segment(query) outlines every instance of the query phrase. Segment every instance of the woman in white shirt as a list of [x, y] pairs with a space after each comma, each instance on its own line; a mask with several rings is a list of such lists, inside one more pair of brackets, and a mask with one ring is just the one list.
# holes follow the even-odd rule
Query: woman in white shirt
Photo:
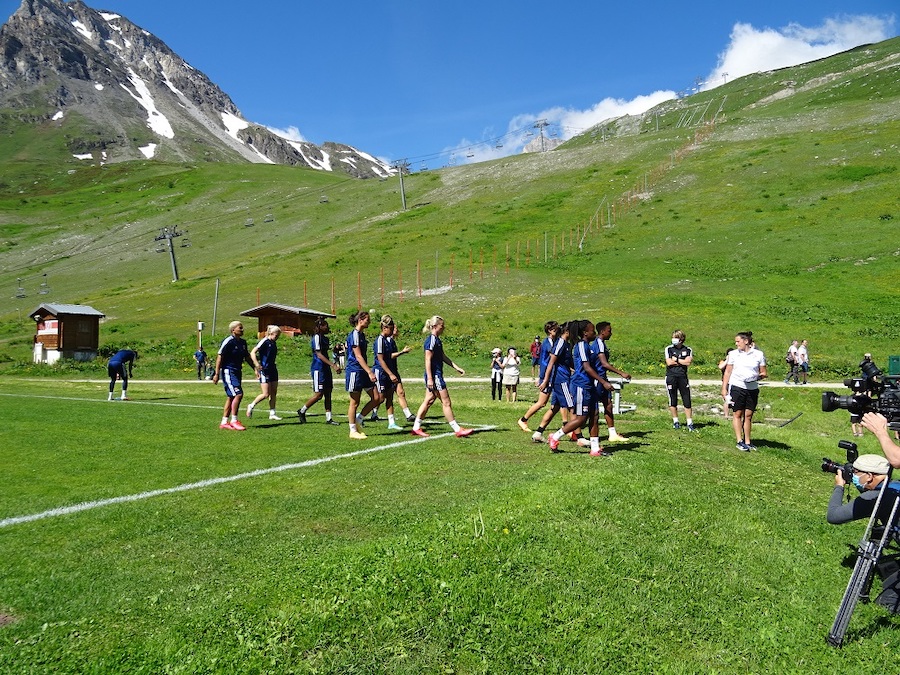
[[767, 370], [764, 353], [755, 348], [751, 331], [736, 334], [735, 341], [736, 348], [728, 353], [725, 369], [723, 376], [722, 395], [731, 404], [733, 411], [732, 422], [738, 449], [747, 452], [756, 449], [751, 440], [752, 417], [758, 405], [759, 388], [758, 381], [767, 377]]
[[520, 376], [520, 368], [521, 358], [518, 356], [515, 348], [509, 346], [508, 351], [501, 364], [503, 372], [503, 382], [506, 392], [506, 397], [508, 402], [515, 402], [517, 399], [517, 387]]

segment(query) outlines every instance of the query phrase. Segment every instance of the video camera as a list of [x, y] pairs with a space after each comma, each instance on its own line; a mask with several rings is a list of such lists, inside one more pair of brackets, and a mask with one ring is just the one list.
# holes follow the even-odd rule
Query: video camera
[[838, 441], [838, 447], [842, 449], [846, 450], [847, 463], [842, 465], [828, 458], [823, 458], [821, 467], [822, 471], [834, 474], [838, 474], [840, 472], [845, 482], [848, 483], [852, 482], [853, 472], [853, 464], [859, 456], [857, 444], [847, 441]]
[[863, 376], [844, 380], [844, 385], [854, 393], [846, 396], [839, 396], [830, 390], [822, 393], [822, 410], [827, 413], [839, 409], [845, 409], [850, 412], [851, 422], [858, 423], [863, 415], [868, 412], [880, 413], [886, 418], [890, 429], [900, 431], [900, 376], [885, 376], [872, 360], [866, 359], [858, 364]]

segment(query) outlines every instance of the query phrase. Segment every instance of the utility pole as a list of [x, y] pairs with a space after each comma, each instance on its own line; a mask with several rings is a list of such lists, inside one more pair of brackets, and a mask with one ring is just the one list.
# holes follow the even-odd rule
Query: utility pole
[[166, 227], [162, 229], [160, 234], [153, 240], [157, 241], [166, 240], [170, 256], [173, 275], [173, 282], [178, 281], [179, 278], [172, 240], [177, 237], [181, 237], [183, 233], [174, 228], [170, 229]]
[[398, 170], [400, 181], [400, 186], [402, 205], [403, 211], [407, 210], [407, 206], [403, 178], [404, 171], [408, 171], [409, 167], [409, 163], [405, 159], [396, 161], [392, 166]]
[[543, 130], [546, 127], [550, 124], [544, 119], [539, 119], [532, 127], [539, 129], [541, 140], [541, 153], [545, 152], [545, 146]]

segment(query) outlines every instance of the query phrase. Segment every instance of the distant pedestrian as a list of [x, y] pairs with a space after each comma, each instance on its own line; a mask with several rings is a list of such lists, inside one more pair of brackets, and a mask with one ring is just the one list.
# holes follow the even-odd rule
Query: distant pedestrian
[[249, 353], [256, 375], [261, 387], [261, 393], [247, 406], [246, 417], [250, 418], [256, 405], [262, 401], [268, 398], [269, 402], [269, 419], [279, 421], [283, 419], [276, 414], [276, 403], [278, 388], [278, 375], [276, 362], [277, 352], [277, 340], [281, 333], [281, 329], [276, 325], [268, 325], [266, 334]]
[[807, 339], [803, 339], [798, 348], [799, 368], [802, 378], [802, 384], [808, 384], [809, 364], [808, 343]]
[[666, 384], [669, 400], [669, 409], [672, 416], [674, 429], [679, 429], [680, 425], [677, 410], [677, 405], [679, 394], [685, 410], [686, 418], [686, 427], [688, 431], [694, 431], [692, 416], [692, 406], [690, 386], [688, 378], [688, 367], [692, 362], [692, 349], [684, 344], [686, 337], [684, 331], [677, 330], [672, 333], [671, 344], [665, 348], [664, 353], [666, 368]]
[[193, 354], [197, 365], [197, 379], [199, 380], [204, 379], [208, 362], [208, 356], [202, 346]]
[[794, 384], [798, 384], [799, 380], [798, 373], [799, 375], [799, 344], [797, 340], [793, 340], [787, 351], [785, 358], [785, 361], [788, 367], [788, 372], [784, 380], [784, 384], [788, 384], [793, 377]]
[[444, 352], [442, 342], [440, 338], [445, 328], [444, 319], [436, 315], [428, 319], [423, 328], [423, 332], [428, 334], [423, 346], [425, 371], [424, 375], [426, 391], [425, 398], [420, 406], [413, 425], [412, 434], [422, 437], [429, 435], [421, 429], [422, 422], [432, 404], [440, 397], [444, 415], [457, 437], [465, 437], [472, 434], [472, 429], [463, 428], [456, 422], [448, 389], [443, 376], [443, 364], [449, 365], [461, 375], [465, 375], [465, 371], [454, 363]]
[[751, 441], [752, 418], [758, 404], [759, 390], [758, 381], [767, 377], [767, 369], [764, 353], [754, 347], [752, 332], [739, 332], [735, 338], [736, 349], [729, 352], [723, 380], [722, 393], [723, 398], [730, 398], [733, 411], [732, 421], [738, 449], [747, 452], [757, 449]]
[[313, 395], [297, 412], [301, 425], [307, 422], [306, 414], [313, 405], [324, 398], [325, 418], [325, 423], [334, 426], [341, 426], [332, 417], [333, 370], [338, 375], [342, 370], [341, 365], [335, 360], [329, 359], [329, 354], [337, 353], [329, 351], [329, 341], [330, 327], [327, 320], [323, 317], [318, 317], [315, 322], [311, 342], [312, 360], [310, 368], [312, 383]]
[[230, 335], [223, 340], [217, 353], [212, 382], [217, 383], [221, 379], [225, 391], [226, 399], [223, 409], [223, 416], [219, 428], [241, 431], [246, 429], [239, 420], [238, 416], [243, 395], [242, 382], [242, 367], [245, 362], [253, 368], [254, 365], [250, 357], [247, 343], [243, 338], [244, 328], [241, 321], [232, 321], [229, 325]]
[[122, 381], [122, 390], [120, 400], [124, 401], [129, 400], [127, 394], [128, 380], [132, 375], [134, 361], [138, 358], [137, 352], [129, 349], [124, 349], [116, 352], [108, 363], [108, 374], [110, 378], [108, 398], [108, 402], [114, 400], [114, 390], [117, 379]]

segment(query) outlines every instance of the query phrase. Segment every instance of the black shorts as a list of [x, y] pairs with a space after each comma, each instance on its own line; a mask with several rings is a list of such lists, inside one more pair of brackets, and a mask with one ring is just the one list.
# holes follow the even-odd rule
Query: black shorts
[[692, 408], [692, 402], [689, 382], [686, 375], [666, 375], [666, 384], [669, 400], [669, 407], [676, 407], [678, 395], [681, 396], [682, 403], [685, 408]]
[[743, 410], [755, 411], [758, 405], [759, 389], [750, 390], [734, 386], [730, 386], [729, 391], [732, 401], [731, 406], [734, 411], [745, 411]]

